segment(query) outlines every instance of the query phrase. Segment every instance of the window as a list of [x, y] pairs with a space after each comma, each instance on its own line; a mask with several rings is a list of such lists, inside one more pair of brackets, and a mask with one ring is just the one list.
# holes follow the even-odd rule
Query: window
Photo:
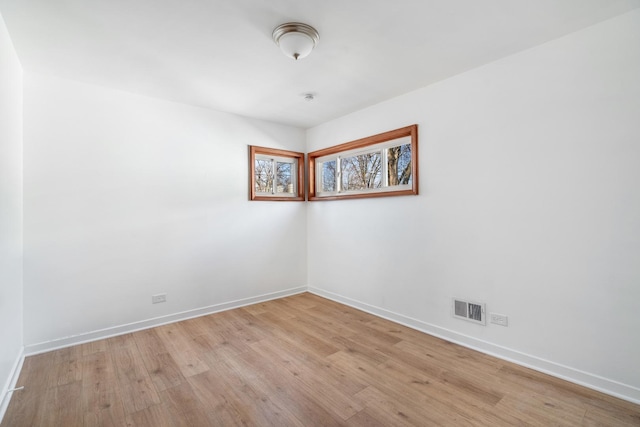
[[347, 198], [379, 197], [383, 196], [418, 195], [417, 134], [417, 124], [313, 152], [308, 155], [309, 169], [309, 200], [331, 200]]
[[304, 201], [304, 181], [303, 177], [304, 169], [304, 154], [290, 151], [262, 147], [250, 146], [250, 200], [289, 201]]

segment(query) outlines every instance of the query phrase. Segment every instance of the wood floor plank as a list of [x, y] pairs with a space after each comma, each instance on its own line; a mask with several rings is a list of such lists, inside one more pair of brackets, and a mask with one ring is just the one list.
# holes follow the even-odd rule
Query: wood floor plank
[[116, 376], [121, 383], [126, 383], [135, 382], [139, 379], [143, 379], [149, 376], [144, 366], [142, 358], [136, 345], [132, 346], [116, 347], [111, 348], [110, 352], [115, 369]]
[[281, 338], [292, 341], [301, 342], [317, 354], [326, 356], [334, 353], [340, 349], [330, 342], [330, 337], [326, 337], [325, 339], [321, 339], [306, 331], [301, 327], [294, 324], [293, 322], [280, 319], [279, 317], [270, 312], [258, 316], [266, 322], [273, 332]]
[[[275, 394], [271, 385], [263, 381], [259, 371], [253, 368], [242, 356], [248, 353], [244, 353], [240, 357], [227, 359], [224, 364], [225, 372], [231, 372], [243, 386], [243, 395], [250, 399], [249, 402], [253, 402], [258, 398], [260, 402], [250, 404], [256, 411], [260, 411], [262, 415], [269, 425], [297, 426], [301, 427], [305, 425], [304, 420], [299, 419], [293, 411], [279, 399], [279, 395]], [[218, 365], [219, 370], [222, 365]]]
[[294, 295], [290, 296], [279, 299], [279, 301], [283, 301], [292, 306], [303, 310], [307, 310], [316, 306], [318, 303], [323, 301], [323, 299], [318, 297], [316, 300], [313, 295], [306, 293], [301, 293]]
[[589, 407], [586, 411], [583, 419], [582, 424], [586, 426], [614, 426], [623, 427], [640, 426], [640, 414], [626, 411], [609, 411], [594, 407]]
[[265, 313], [269, 311], [270, 307], [269, 305], [270, 301], [269, 302], [259, 303], [243, 307], [242, 309], [254, 315]]
[[515, 425], [640, 426], [640, 406], [465, 348], [323, 298], [306, 293], [54, 351], [26, 357], [17, 385], [26, 387], [14, 392], [1, 426], [236, 426], [270, 425], [285, 426], [338, 426], [437, 425], [510, 426]]
[[358, 341], [357, 337], [351, 338], [340, 336], [332, 336], [332, 342], [339, 346], [342, 351], [352, 354], [357, 357], [360, 357], [368, 359], [373, 363], [382, 363], [389, 360], [389, 355], [377, 349]]
[[372, 415], [375, 419], [380, 420], [386, 425], [395, 426], [411, 426], [440, 425], [445, 421], [450, 421], [458, 425], [466, 425], [455, 419], [443, 419], [433, 412], [420, 413], [416, 408], [409, 405], [401, 400], [394, 398], [372, 386], [358, 393], [356, 396], [366, 404], [367, 412]]
[[168, 352], [168, 350], [164, 340], [158, 335], [158, 329], [148, 329], [137, 332], [133, 336], [137, 347], [144, 359], [145, 357], [164, 353]]
[[182, 384], [185, 380], [181, 370], [173, 358], [168, 352], [167, 348], [155, 329], [149, 329], [151, 330], [141, 331], [135, 335], [138, 349], [148, 374], [151, 378], [156, 387], [157, 391], [162, 391], [168, 388]]
[[347, 395], [353, 395], [368, 385], [360, 382], [335, 366], [326, 358], [320, 357], [313, 352], [295, 345], [288, 341], [277, 338], [272, 339], [264, 340], [252, 345], [252, 349], [259, 354], [263, 354], [263, 348], [265, 348], [279, 360], [283, 362], [285, 368], [292, 372], [291, 360], [298, 362], [294, 364], [308, 366], [318, 375], [322, 377], [324, 382], [328, 385], [334, 386]]
[[121, 393], [115, 372], [115, 367], [109, 353], [103, 351], [85, 355], [82, 360], [83, 371], [82, 380], [82, 409], [84, 425], [94, 426], [101, 425], [111, 425], [116, 426], [125, 424], [125, 413]]
[[378, 367], [386, 374], [408, 385], [411, 390], [412, 398], [424, 411], [439, 413], [446, 419], [453, 413], [467, 420], [482, 420], [485, 425], [517, 425], [521, 423], [518, 417], [514, 416], [507, 411], [496, 412], [491, 401], [474, 393], [467, 393], [457, 387], [442, 381], [440, 377], [435, 378], [412, 366], [401, 363], [395, 360], [389, 360]]
[[233, 328], [244, 337], [246, 342], [249, 344], [263, 339], [272, 337], [274, 335], [269, 332], [259, 320], [258, 317], [253, 315], [241, 308], [242, 309], [228, 311], [224, 317]]
[[120, 335], [108, 338], [104, 340], [106, 346], [108, 350], [119, 348], [132, 348], [136, 346], [135, 338], [133, 333], [128, 333], [126, 334]]
[[159, 396], [150, 379], [148, 377], [136, 380], [136, 381], [124, 383], [120, 385], [124, 405], [126, 413], [129, 414], [133, 413], [148, 407], [160, 403]]
[[66, 383], [52, 389], [54, 392], [54, 401], [52, 405], [52, 411], [46, 414], [44, 418], [49, 425], [56, 426], [63, 426], [74, 427], [83, 425], [82, 398], [82, 385], [80, 381]]
[[188, 381], [177, 386], [166, 389], [160, 393], [161, 400], [165, 406], [172, 408], [171, 409], [173, 425], [196, 426], [202, 426], [213, 425], [213, 421], [210, 417], [202, 403], [197, 397]]
[[188, 337], [192, 339], [199, 336], [204, 335], [209, 331], [207, 323], [203, 321], [203, 317], [198, 317], [200, 318], [195, 318], [186, 320], [181, 322], [177, 325], [184, 336]]
[[[127, 419], [120, 394], [120, 390], [117, 388], [105, 390], [99, 397], [92, 398], [90, 397], [84, 399], [93, 400], [99, 404], [93, 405], [89, 410], [84, 412], [84, 426], [113, 426], [113, 427], [126, 425]], [[83, 389], [83, 396], [90, 393]]]
[[518, 410], [518, 416], [526, 422], [536, 423], [546, 425], [580, 425], [586, 412], [584, 408], [544, 396], [531, 392], [523, 392], [507, 395], [496, 407], [497, 411], [504, 406], [511, 406]]
[[[348, 354], [341, 352], [329, 356], [335, 364], [348, 371], [362, 382], [369, 383], [375, 390], [383, 393], [389, 401], [391, 406], [398, 402], [402, 402], [404, 406], [423, 409], [426, 418], [431, 420], [435, 417], [442, 422], [455, 416], [460, 418], [460, 414], [464, 414], [463, 408], [459, 407], [459, 401], [454, 405], [449, 405], [440, 401], [440, 396], [442, 389], [437, 382], [430, 383], [426, 376], [400, 375], [389, 369], [384, 369], [380, 366], [374, 365], [365, 360], [353, 358]], [[371, 402], [365, 401], [362, 403], [369, 407]], [[419, 412], [415, 408], [412, 412]], [[359, 392], [356, 396], [362, 396]], [[397, 414], [392, 417], [396, 418]]]
[[225, 316], [220, 316], [218, 320], [218, 329], [222, 329], [226, 332], [222, 334], [227, 342], [238, 348], [239, 352], [243, 352], [248, 350], [248, 345], [264, 338], [268, 334], [257, 331], [256, 328], [251, 327], [244, 319], [231, 312], [224, 312]]
[[214, 421], [212, 425], [229, 426], [236, 426], [243, 425], [242, 414], [234, 407], [230, 401], [230, 396], [227, 394], [224, 386], [215, 370], [209, 370], [200, 374], [187, 378], [188, 382], [192, 385], [194, 392], [201, 403], [205, 407], [208, 412], [210, 419]]
[[107, 350], [107, 340], [100, 340], [98, 341], [94, 341], [82, 344], [79, 346], [83, 356], [86, 356], [95, 353], [99, 352], [103, 352]]
[[[314, 394], [314, 398], [344, 420], [349, 418], [363, 408], [355, 399], [351, 399], [350, 393], [339, 378], [322, 375], [322, 372], [303, 362], [294, 357], [290, 357], [289, 353], [267, 339], [255, 344], [254, 348], [258, 353], [271, 360], [277, 361], [287, 373], [295, 378], [301, 389]], [[361, 389], [361, 385], [356, 386]]]
[[180, 385], [185, 382], [185, 377], [173, 358], [169, 353], [162, 353], [149, 357], [148, 361], [144, 363], [147, 365], [148, 372], [155, 386], [158, 391], [163, 391], [169, 388]]
[[247, 364], [254, 372], [258, 372], [258, 376], [262, 381], [264, 389], [269, 390], [272, 398], [280, 405], [287, 408], [291, 414], [301, 421], [312, 420], [316, 425], [329, 426], [336, 426], [343, 425], [342, 420], [319, 402], [316, 398], [315, 392], [310, 392], [292, 375], [283, 375], [280, 367], [257, 352], [247, 352], [238, 356], [238, 360]]
[[260, 382], [255, 381], [257, 374], [251, 370], [242, 369], [232, 356], [231, 358], [217, 358], [215, 365], [211, 369], [215, 371], [229, 401], [239, 415], [243, 423], [249, 425], [304, 425], [294, 417], [287, 409], [278, 405], [261, 386]]
[[150, 406], [134, 413], [129, 415], [127, 425], [134, 427], [175, 427], [175, 424], [170, 420], [173, 416], [168, 407], [163, 404]]
[[437, 343], [430, 347], [419, 345], [414, 341], [402, 340], [391, 348], [385, 349], [388, 353], [394, 357], [407, 357], [407, 362], [412, 364], [411, 360], [419, 360], [427, 363], [431, 367], [442, 372], [456, 370], [479, 372], [486, 374], [488, 376], [495, 375], [505, 364], [501, 361], [497, 361], [494, 359], [487, 363], [483, 363], [481, 359], [476, 356], [470, 357], [464, 353], [460, 354], [456, 352], [452, 352], [447, 346], [439, 347]]
[[387, 425], [380, 417], [373, 415], [368, 412], [368, 408], [365, 407], [364, 409], [353, 416], [346, 421], [349, 426], [360, 427], [386, 427]]
[[207, 365], [203, 362], [199, 356], [199, 351], [190, 338], [181, 333], [181, 329], [179, 323], [161, 326], [157, 329], [158, 333], [167, 344], [167, 348], [174, 360], [185, 377], [196, 375], [207, 370]]
[[103, 351], [101, 352], [91, 353], [83, 357], [81, 361], [82, 369], [82, 375], [83, 387], [99, 387], [105, 384], [110, 383], [115, 384], [116, 377], [115, 372], [115, 367], [110, 353]]

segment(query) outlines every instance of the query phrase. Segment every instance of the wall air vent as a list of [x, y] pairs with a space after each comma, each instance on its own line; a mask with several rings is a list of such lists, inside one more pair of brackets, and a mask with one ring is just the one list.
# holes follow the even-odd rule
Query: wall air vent
[[486, 311], [483, 303], [472, 302], [456, 298], [453, 298], [453, 304], [452, 311], [453, 317], [462, 319], [485, 325], [486, 323], [485, 315]]

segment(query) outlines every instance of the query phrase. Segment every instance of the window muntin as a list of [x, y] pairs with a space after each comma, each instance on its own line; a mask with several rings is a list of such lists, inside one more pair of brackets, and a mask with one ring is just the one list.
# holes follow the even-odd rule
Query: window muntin
[[304, 200], [303, 173], [303, 164], [304, 154], [300, 153], [262, 147], [250, 146], [250, 200], [270, 200], [285, 201], [294, 200], [298, 201]]
[[309, 192], [309, 200], [328, 200], [341, 198], [372, 197], [418, 194], [417, 181], [417, 125], [399, 129], [315, 152], [309, 154], [310, 187]]

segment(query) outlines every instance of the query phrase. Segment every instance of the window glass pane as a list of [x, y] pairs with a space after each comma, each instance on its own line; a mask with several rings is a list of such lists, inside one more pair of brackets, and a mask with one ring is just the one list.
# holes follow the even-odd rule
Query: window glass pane
[[290, 163], [282, 162], [276, 162], [276, 193], [287, 193], [294, 194], [294, 186], [292, 180], [292, 173], [294, 169], [294, 164]]
[[321, 192], [332, 192], [336, 191], [336, 162], [334, 159], [333, 161], [323, 162], [321, 165]]
[[355, 191], [382, 187], [381, 156], [381, 152], [371, 152], [373, 153], [362, 154], [341, 159], [342, 187], [342, 191]]
[[271, 160], [263, 159], [255, 159], [255, 191], [261, 193], [272, 193], [273, 189], [273, 163]]
[[392, 147], [386, 150], [387, 158], [388, 185], [391, 186], [412, 184], [411, 149], [411, 144], [405, 144], [396, 147]]

